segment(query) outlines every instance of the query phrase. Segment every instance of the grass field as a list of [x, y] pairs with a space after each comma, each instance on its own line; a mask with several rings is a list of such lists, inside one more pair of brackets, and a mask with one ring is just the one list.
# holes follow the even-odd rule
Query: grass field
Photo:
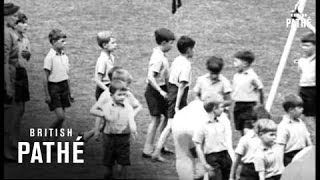
[[[286, 19], [290, 17], [290, 11], [294, 6], [297, 0], [274, 0], [270, 1], [248, 0], [183, 0], [183, 5], [175, 15], [171, 15], [171, 1], [159, 0], [64, 0], [10, 0], [21, 6], [21, 10], [29, 17], [29, 36], [32, 48], [32, 57], [28, 67], [31, 101], [27, 102], [25, 115], [22, 124], [23, 141], [35, 141], [40, 139], [30, 138], [28, 134], [29, 128], [48, 127], [55, 116], [49, 112], [48, 108], [44, 101], [44, 96], [42, 84], [43, 60], [50, 47], [47, 37], [50, 30], [57, 27], [67, 33], [67, 48], [66, 52], [70, 60], [71, 67], [70, 78], [73, 95], [76, 101], [66, 112], [67, 117], [65, 128], [73, 128], [74, 137], [65, 140], [74, 140], [77, 132], [90, 129], [94, 122], [94, 117], [89, 114], [89, 109], [95, 103], [94, 94], [96, 84], [92, 81], [96, 59], [99, 55], [99, 49], [95, 37], [96, 33], [102, 30], [112, 30], [118, 39], [119, 49], [115, 52], [116, 60], [115, 65], [122, 66], [130, 71], [134, 79], [132, 86], [133, 92], [144, 107], [137, 118], [139, 136], [136, 142], [132, 144], [132, 165], [130, 169], [130, 177], [138, 179], [177, 179], [175, 168], [174, 156], [170, 157], [171, 161], [166, 164], [153, 163], [140, 157], [150, 117], [143, 94], [146, 85], [145, 81], [148, 63], [152, 50], [155, 45], [153, 34], [155, 29], [162, 27], [166, 27], [172, 30], [177, 36], [188, 35], [196, 40], [195, 55], [192, 61], [193, 81], [192, 88], [197, 77], [205, 73], [205, 62], [207, 57], [213, 55], [221, 56], [225, 62], [225, 67], [222, 73], [231, 80], [235, 70], [232, 66], [232, 55], [239, 50], [249, 49], [255, 53], [256, 57], [253, 67], [264, 83], [266, 98], [269, 92], [283, 48], [285, 44], [289, 30], [286, 26]], [[65, 165], [57, 164], [5, 164], [5, 178], [71, 178], [75, 179], [102, 178], [104, 169], [101, 163], [101, 148], [98, 142], [90, 141], [85, 150], [85, 164], [69, 164]], [[297, 93], [299, 73], [296, 66], [292, 61], [300, 56], [299, 38], [307, 29], [298, 29], [291, 51], [271, 113], [278, 117], [282, 115], [281, 99], [285, 93]], [[308, 0], [305, 11], [311, 18], [311, 22], [315, 25], [315, 0]], [[168, 55], [170, 62], [179, 54], [175, 47]], [[234, 147], [238, 143], [239, 133], [234, 131]], [[169, 147], [173, 148], [173, 143], [170, 137]], [[194, 95], [190, 93], [189, 100], [193, 99]]]

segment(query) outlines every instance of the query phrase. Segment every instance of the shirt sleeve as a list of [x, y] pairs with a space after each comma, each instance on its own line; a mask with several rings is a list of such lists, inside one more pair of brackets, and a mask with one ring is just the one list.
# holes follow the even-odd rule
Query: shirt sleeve
[[265, 171], [264, 157], [263, 156], [262, 152], [259, 151], [258, 150], [254, 156], [254, 165], [255, 169], [257, 172], [264, 171]]
[[49, 54], [45, 57], [44, 62], [44, 69], [46, 69], [50, 71], [52, 70], [52, 57], [50, 55], [50, 51]]
[[277, 129], [277, 134], [276, 143], [283, 145], [286, 145], [289, 137], [289, 134], [286, 128], [281, 125], [279, 125]]
[[191, 66], [192, 65], [188, 64], [189, 65], [184, 68], [181, 68], [181, 71], [179, 75], [178, 80], [179, 83], [183, 81], [190, 83], [189, 80], [190, 82], [191, 67]]
[[198, 77], [195, 85], [193, 89], [193, 91], [197, 94], [201, 92], [201, 79], [199, 76], [199, 79]]
[[107, 66], [106, 68], [107, 64], [100, 58], [98, 58], [96, 65], [96, 74], [100, 74], [105, 75], [106, 73]]
[[223, 81], [223, 92], [224, 94], [232, 92], [232, 88], [231, 84], [229, 80], [225, 78]]
[[163, 65], [161, 59], [152, 57], [155, 59], [152, 59], [152, 61], [150, 67], [150, 71], [153, 72], [159, 73], [160, 72]]
[[253, 79], [252, 83], [256, 90], [257, 89], [262, 89], [263, 88], [263, 84], [259, 77], [254, 73]]
[[128, 102], [131, 106], [131, 107], [135, 108], [139, 106], [140, 104], [140, 103], [131, 92], [128, 92], [127, 96], [128, 100]]
[[246, 150], [245, 137], [241, 137], [237, 146], [235, 150], [235, 153], [239, 154], [243, 156], [245, 154]]
[[195, 130], [195, 131], [192, 139], [194, 143], [197, 143], [202, 144], [204, 141], [205, 136], [204, 135], [204, 127], [201, 127]]

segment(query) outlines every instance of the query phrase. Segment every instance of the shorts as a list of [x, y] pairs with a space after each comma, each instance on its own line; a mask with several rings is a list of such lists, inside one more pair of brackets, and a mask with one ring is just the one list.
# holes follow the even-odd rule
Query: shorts
[[28, 77], [26, 69], [22, 67], [17, 67], [16, 69], [16, 73], [15, 90], [15, 101], [18, 102], [25, 102], [30, 100], [29, 86], [28, 81]]
[[[178, 88], [176, 85], [169, 83], [168, 86], [168, 110], [167, 115], [170, 119], [174, 117], [175, 113], [175, 106], [177, 98]], [[179, 110], [186, 106], [187, 106], [187, 100], [189, 87], [186, 87], [182, 96], [179, 107]]]
[[207, 154], [206, 153], [205, 158], [208, 164], [212, 166], [214, 169], [214, 173], [215, 177], [209, 177], [209, 179], [220, 179], [222, 180], [229, 179], [232, 162], [231, 158], [227, 150], [224, 150], [224, 151], [213, 153]]
[[240, 180], [259, 180], [259, 175], [257, 171], [255, 171], [255, 168], [253, 163], [244, 163], [243, 162], [242, 167], [240, 174]]
[[[96, 86], [95, 97], [97, 102], [100, 96], [104, 91], [104, 89], [103, 89], [98, 86]], [[109, 89], [110, 84], [106, 84], [106, 85]]]
[[130, 134], [107, 134], [103, 133], [103, 164], [108, 167], [112, 166], [116, 163], [123, 166], [127, 166], [131, 164], [130, 161]]
[[[148, 84], [146, 88], [145, 94], [144, 94], [146, 99], [147, 105], [151, 116], [161, 116], [162, 113], [165, 116], [167, 116], [167, 107], [168, 107], [166, 99], [156, 90], [149, 84]], [[167, 92], [167, 86], [165, 85], [159, 87], [164, 91]]]
[[286, 166], [290, 163], [291, 163], [292, 160], [296, 154], [300, 151], [302, 150], [300, 149], [301, 150], [296, 150], [286, 153], [284, 153], [284, 157], [283, 162], [284, 162], [284, 166]]
[[306, 116], [316, 116], [316, 87], [314, 86], [312, 87], [300, 87], [299, 94], [303, 101], [303, 109], [304, 107], [303, 114]]
[[274, 176], [267, 178], [264, 179], [266, 180], [280, 180], [281, 179], [281, 175], [274, 175]]
[[54, 109], [59, 108], [61, 107], [64, 108], [69, 107], [71, 106], [70, 99], [70, 93], [67, 79], [63, 81], [55, 83], [53, 82], [48, 82], [48, 89], [51, 100], [52, 101], [48, 104], [50, 111], [56, 110]]
[[249, 128], [251, 127], [252, 119], [247, 119], [249, 114], [250, 118], [251, 116], [251, 115], [256, 104], [256, 102], [235, 102], [234, 110], [233, 115], [234, 113], [234, 117], [235, 129], [241, 131], [239, 130], [243, 130], [245, 128]]

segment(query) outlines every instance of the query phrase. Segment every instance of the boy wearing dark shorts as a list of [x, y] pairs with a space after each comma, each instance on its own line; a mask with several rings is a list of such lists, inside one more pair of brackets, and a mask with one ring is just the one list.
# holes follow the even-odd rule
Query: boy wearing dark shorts
[[115, 80], [111, 82], [110, 89], [111, 100], [106, 103], [102, 108], [101, 112], [104, 118], [106, 124], [103, 130], [103, 152], [104, 150], [103, 163], [106, 168], [104, 179], [113, 179], [112, 170], [115, 162], [119, 165], [118, 174], [116, 178], [125, 179], [127, 178], [127, 166], [131, 165], [130, 158], [130, 134], [135, 137], [137, 133], [136, 124], [134, 120], [134, 111], [132, 107], [127, 100], [127, 94], [128, 90], [126, 85], [123, 81]]
[[246, 114], [251, 114], [255, 105], [258, 103], [262, 104], [264, 103], [263, 86], [262, 82], [251, 66], [255, 58], [253, 53], [250, 51], [238, 51], [234, 56], [234, 65], [237, 69], [238, 72], [234, 75], [232, 83], [233, 88], [232, 97], [234, 102], [233, 116], [235, 125], [235, 129], [241, 132], [241, 135], [244, 135], [244, 128], [246, 128]]
[[160, 129], [161, 132], [167, 124], [167, 87], [169, 75], [169, 63], [167, 58], [165, 54], [172, 49], [173, 44], [175, 37], [173, 33], [169, 29], [161, 28], [155, 31], [155, 39], [158, 46], [154, 48], [149, 63], [147, 82], [147, 88], [146, 86], [145, 96], [148, 107], [152, 120], [148, 127], [146, 138], [143, 150], [142, 157], [146, 158], [150, 158], [152, 153], [154, 149], [153, 145], [154, 143], [156, 132], [161, 120], [161, 115], [164, 115], [164, 120]]
[[166, 160], [162, 157], [160, 155], [161, 150], [168, 136], [171, 131], [171, 121], [177, 111], [181, 109], [187, 105], [187, 100], [188, 92], [191, 81], [191, 64], [190, 60], [193, 56], [193, 49], [195, 45], [195, 41], [191, 38], [187, 36], [183, 36], [179, 38], [177, 43], [177, 47], [180, 53], [180, 55], [174, 59], [171, 66], [170, 71], [168, 86], [168, 123], [163, 131], [160, 136], [155, 150], [152, 155], [152, 159], [162, 162]]
[[46, 98], [45, 100], [49, 107], [50, 111], [54, 111], [57, 117], [57, 119], [51, 124], [50, 128], [58, 129], [62, 128], [62, 125], [65, 119], [65, 108], [70, 107], [73, 100], [70, 94], [69, 77], [68, 72], [69, 74], [69, 60], [67, 56], [64, 51], [65, 47], [66, 36], [61, 30], [57, 29], [53, 29], [49, 34], [49, 40], [52, 45], [52, 47], [47, 55], [44, 60], [44, 69], [45, 73], [44, 84], [44, 89]]

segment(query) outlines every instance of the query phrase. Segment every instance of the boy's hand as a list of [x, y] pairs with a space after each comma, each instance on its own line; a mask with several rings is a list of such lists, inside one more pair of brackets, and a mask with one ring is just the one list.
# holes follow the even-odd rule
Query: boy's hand
[[212, 166], [207, 163], [203, 165], [205, 166], [204, 167], [207, 172], [213, 171], [214, 169]]
[[167, 93], [165, 91], [161, 90], [160, 93], [166, 100], [167, 98]]
[[50, 102], [51, 104], [51, 97], [50, 96], [46, 96], [45, 99], [45, 103], [49, 104]]
[[179, 110], [179, 108], [177, 107], [175, 107], [175, 112], [176, 114]]
[[135, 131], [131, 131], [131, 136], [134, 142], [137, 138], [138, 134], [136, 130]]
[[95, 141], [99, 141], [100, 131], [99, 130], [95, 130], [93, 137], [93, 138]]
[[31, 56], [31, 53], [29, 51], [25, 50], [24, 49], [21, 53], [21, 56], [27, 60], [28, 62]]
[[75, 102], [74, 98], [70, 95], [69, 96], [70, 102], [73, 103]]

